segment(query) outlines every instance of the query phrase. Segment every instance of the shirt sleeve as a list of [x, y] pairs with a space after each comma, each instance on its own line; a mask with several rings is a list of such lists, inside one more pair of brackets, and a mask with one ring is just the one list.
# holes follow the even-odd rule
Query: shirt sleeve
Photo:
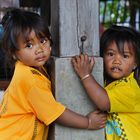
[[[136, 97], [137, 91], [134, 90], [131, 86], [121, 85], [122, 86], [117, 86], [113, 88], [110, 89], [106, 88], [106, 92], [107, 91], [110, 102], [110, 106], [111, 106], [110, 112], [133, 112], [137, 111], [135, 109], [136, 105], [135, 107], [136, 103]], [[140, 94], [139, 92], [138, 94]]]
[[54, 121], [64, 112], [65, 108], [64, 106], [55, 100], [52, 94], [51, 89], [46, 86], [45, 88], [37, 87], [39, 86], [36, 86], [32, 87], [28, 94], [28, 98], [29, 102], [33, 109], [36, 115], [39, 120], [44, 122], [47, 126], [48, 125]]

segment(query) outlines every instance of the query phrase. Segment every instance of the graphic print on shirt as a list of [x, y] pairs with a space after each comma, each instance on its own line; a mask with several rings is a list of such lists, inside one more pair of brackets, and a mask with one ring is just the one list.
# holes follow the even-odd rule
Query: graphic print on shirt
[[108, 120], [106, 124], [106, 134], [111, 135], [116, 135], [122, 140], [128, 140], [126, 133], [123, 127], [123, 124], [122, 124], [120, 119], [117, 113], [111, 113], [113, 114], [109, 114], [112, 116], [112, 120]]

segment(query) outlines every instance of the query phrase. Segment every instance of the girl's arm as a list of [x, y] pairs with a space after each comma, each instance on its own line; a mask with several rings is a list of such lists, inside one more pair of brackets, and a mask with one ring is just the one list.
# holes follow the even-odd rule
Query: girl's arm
[[81, 53], [81, 55], [73, 57], [72, 59], [72, 63], [75, 71], [81, 80], [82, 83], [88, 95], [91, 99], [97, 106], [100, 110], [107, 111], [111, 110], [110, 109], [110, 102], [107, 94], [105, 89], [97, 83], [93, 76], [91, 74], [94, 64], [95, 63], [93, 58], [89, 58], [88, 55], [82, 55]]
[[75, 128], [88, 129], [95, 129], [93, 130], [99, 129], [105, 127], [106, 119], [106, 114], [104, 113], [99, 112], [101, 111], [95, 111], [90, 113], [86, 116], [83, 116], [68, 109], [65, 109], [65, 110], [62, 114], [56, 121], [58, 123], [62, 125]]

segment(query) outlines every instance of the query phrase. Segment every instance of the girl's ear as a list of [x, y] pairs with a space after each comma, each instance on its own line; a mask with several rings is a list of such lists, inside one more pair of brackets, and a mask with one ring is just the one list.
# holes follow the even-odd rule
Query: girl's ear
[[12, 56], [14, 60], [18, 60], [17, 59], [16, 55], [14, 55]]
[[133, 68], [134, 71], [137, 67], [137, 64], [135, 64]]
[[52, 50], [51, 46], [50, 48], [50, 52]]

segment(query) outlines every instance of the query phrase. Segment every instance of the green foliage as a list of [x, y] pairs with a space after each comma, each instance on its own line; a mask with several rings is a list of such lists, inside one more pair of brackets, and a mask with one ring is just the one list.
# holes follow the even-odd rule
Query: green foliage
[[138, 8], [139, 4], [139, 1], [137, 0], [100, 0], [100, 21], [106, 28], [113, 24], [127, 24], [127, 25], [131, 24], [130, 21], [131, 17], [130, 16], [132, 11], [129, 10], [133, 10], [129, 7], [136, 6], [138, 10], [139, 6]]

